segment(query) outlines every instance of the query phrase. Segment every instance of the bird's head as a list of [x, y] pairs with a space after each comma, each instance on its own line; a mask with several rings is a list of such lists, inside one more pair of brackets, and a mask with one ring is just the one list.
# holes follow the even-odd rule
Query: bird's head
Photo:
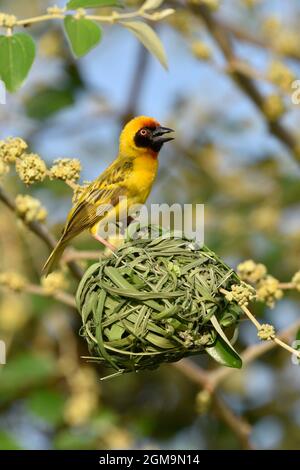
[[174, 130], [160, 125], [155, 119], [144, 116], [140, 116], [133, 119], [127, 123], [122, 132], [120, 138], [120, 153], [123, 155], [133, 154], [133, 156], [142, 156], [146, 154], [156, 157], [164, 143], [173, 140], [173, 137], [169, 137], [168, 134]]

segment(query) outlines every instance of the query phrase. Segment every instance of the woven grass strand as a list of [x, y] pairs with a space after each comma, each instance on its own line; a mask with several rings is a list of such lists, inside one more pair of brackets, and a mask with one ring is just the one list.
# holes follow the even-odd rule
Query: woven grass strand
[[76, 297], [77, 306], [82, 318], [81, 334], [87, 340], [90, 353], [89, 360], [102, 361], [119, 373], [157, 368], [162, 363], [176, 361], [184, 357], [204, 352], [206, 347], [212, 345], [216, 337], [216, 332], [210, 320], [214, 315], [223, 329], [236, 324], [239, 316], [237, 309], [231, 310], [231, 306], [219, 292], [220, 286], [228, 290], [232, 284], [239, 282], [238, 276], [207, 247], [197, 248], [190, 240], [163, 235], [151, 240], [144, 237], [143, 231], [143, 237], [128, 241], [112, 256], [92, 265], [85, 273], [79, 285]]

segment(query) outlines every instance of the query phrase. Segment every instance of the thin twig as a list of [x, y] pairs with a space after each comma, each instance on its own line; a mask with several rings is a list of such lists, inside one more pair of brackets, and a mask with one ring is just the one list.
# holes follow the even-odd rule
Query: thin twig
[[[297, 350], [293, 348], [284, 342], [274, 334], [272, 334], [267, 338], [263, 338], [261, 339], [267, 340], [271, 340], [292, 354], [297, 356], [300, 360], [300, 351]], [[259, 333], [263, 327], [263, 326], [254, 316], [251, 312], [245, 305], [241, 305], [240, 307], [249, 319], [255, 326], [257, 329]], [[229, 293], [228, 291], [222, 288], [221, 287], [220, 292], [225, 295]]]
[[216, 413], [221, 420], [231, 429], [238, 439], [240, 443], [243, 450], [253, 450], [253, 446], [252, 446], [250, 441], [250, 437], [252, 430], [250, 425], [243, 417], [236, 415], [228, 405], [228, 404], [221, 399], [217, 394], [213, 394], [213, 408]]
[[[243, 30], [236, 26], [227, 22], [222, 19], [214, 17], [216, 22], [217, 22], [219, 26], [231, 34], [237, 39], [243, 42], [249, 43], [264, 49], [268, 49], [277, 53], [278, 52], [272, 43], [260, 37], [254, 35], [244, 29]], [[295, 54], [297, 53], [287, 51], [285, 54], [286, 57], [299, 61], [300, 59], [300, 54]]]
[[[115, 11], [107, 15], [97, 15], [85, 14], [84, 18], [89, 20], [96, 21], [102, 23], [106, 23], [113, 24], [117, 22], [129, 19], [136, 18], [143, 18], [147, 20], [154, 21], [159, 20], [159, 12], [156, 11], [152, 13], [145, 11], [142, 7], [132, 12], [122, 13]], [[39, 23], [51, 20], [64, 19], [69, 12], [61, 13], [51, 13], [29, 18], [19, 20], [16, 22], [16, 26], [30, 26], [33, 24]], [[174, 10], [170, 9], [169, 8], [169, 12], [164, 14], [164, 18], [174, 13]]]
[[191, 381], [210, 392], [212, 399], [212, 408], [220, 419], [229, 427], [236, 436], [240, 443], [243, 449], [252, 449], [249, 439], [251, 432], [251, 426], [241, 417], [236, 415], [227, 404], [223, 401], [221, 397], [217, 395], [215, 389], [211, 386], [210, 373], [204, 370], [189, 359], [183, 359], [180, 361], [172, 364], [173, 367], [178, 370]]
[[291, 282], [288, 282], [284, 283], [279, 283], [278, 288], [284, 290], [291, 290], [296, 288], [295, 283]]
[[[269, 337], [269, 339], [273, 341], [280, 346], [285, 349], [293, 355], [296, 355], [300, 360], [300, 351], [297, 350], [293, 348], [274, 335]], [[256, 319], [250, 311], [246, 306], [241, 306], [241, 307], [244, 312], [248, 317], [252, 323], [256, 326], [257, 330], [260, 331], [262, 327], [262, 326]]]
[[[249, 364], [264, 354], [268, 352], [276, 347], [276, 343], [271, 341], [265, 341], [265, 342], [252, 345], [245, 349], [241, 356], [244, 366]], [[238, 372], [238, 370], [226, 367], [221, 367], [214, 370], [209, 373], [209, 385], [211, 389], [215, 389], [226, 379], [233, 373]], [[300, 319], [285, 329], [281, 331], [277, 334], [277, 339], [284, 341], [289, 341], [292, 336], [297, 332], [300, 327]]]
[[[265, 99], [256, 86], [254, 80], [248, 77], [245, 73], [240, 70], [232, 70], [229, 74], [239, 86], [242, 91], [248, 96], [265, 118], [271, 133], [285, 145], [291, 152], [294, 159], [299, 163], [299, 158], [294, 151], [296, 147], [296, 141], [294, 137], [284, 126], [279, 120], [269, 120], [264, 111], [264, 105]], [[203, 20], [204, 23], [226, 58], [229, 63], [234, 62], [237, 60], [234, 54], [230, 39], [230, 35], [222, 25], [216, 21], [214, 15], [204, 6], [189, 5], [190, 9]]]
[[133, 73], [132, 80], [128, 94], [128, 98], [122, 118], [123, 123], [131, 119], [136, 115], [136, 111], [137, 107], [141, 94], [144, 83], [144, 78], [147, 70], [147, 66], [149, 61], [149, 55], [146, 51], [142, 44], [138, 43], [137, 56], [136, 65]]
[[187, 359], [183, 359], [179, 361], [171, 364], [173, 367], [181, 372], [185, 375], [188, 376], [191, 381], [210, 392], [214, 391], [210, 384], [209, 373], [203, 369], [191, 360]]
[[[0, 186], [0, 199], [10, 210], [16, 214], [18, 218], [22, 220], [27, 227], [36, 235], [52, 250], [56, 245], [56, 240], [48, 230], [45, 225], [40, 223], [37, 221], [26, 221], [25, 217], [18, 213], [17, 208], [14, 201], [6, 192], [2, 186]], [[83, 273], [80, 267], [73, 261], [70, 261], [66, 263], [72, 273], [77, 279], [81, 279]]]
[[27, 293], [37, 295], [44, 297], [51, 297], [60, 302], [71, 307], [76, 308], [76, 303], [74, 299], [74, 296], [63, 291], [57, 290], [59, 291], [54, 291], [53, 293], [49, 293], [41, 286], [33, 284], [26, 284], [24, 288], [22, 290]]
[[63, 256], [63, 261], [67, 263], [71, 261], [90, 260], [98, 260], [104, 257], [105, 256], [103, 252], [99, 251], [87, 250], [78, 250], [68, 249]]

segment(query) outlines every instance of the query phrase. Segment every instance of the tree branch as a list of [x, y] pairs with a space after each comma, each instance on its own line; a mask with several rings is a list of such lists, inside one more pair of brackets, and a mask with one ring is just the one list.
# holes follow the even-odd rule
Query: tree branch
[[[296, 141], [294, 137], [284, 126], [279, 120], [270, 120], [266, 115], [264, 111], [264, 97], [257, 88], [253, 80], [240, 70], [230, 70], [229, 66], [229, 73], [230, 75], [238, 85], [243, 92], [248, 96], [265, 118], [270, 132], [290, 150], [293, 157], [299, 164], [300, 158], [294, 151], [296, 147]], [[237, 60], [234, 54], [230, 39], [230, 35], [221, 22], [218, 22], [208, 9], [202, 5], [201, 6], [189, 5], [189, 7], [196, 15], [200, 16], [206, 26], [206, 27], [223, 53], [229, 64]]]
[[[259, 357], [276, 347], [276, 343], [272, 341], [269, 341], [249, 346], [241, 355], [242, 360], [244, 366], [249, 364]], [[225, 380], [233, 373], [238, 372], [236, 369], [231, 369], [226, 367], [222, 367], [209, 372], [209, 385], [211, 389], [215, 389]], [[292, 336], [296, 334], [296, 333], [300, 327], [300, 320], [297, 320], [296, 322], [289, 326], [285, 329], [277, 334], [277, 338], [278, 338], [284, 341], [289, 341]]]
[[143, 45], [139, 43], [138, 46], [136, 63], [132, 78], [128, 95], [128, 100], [123, 113], [122, 118], [122, 122], [125, 123], [136, 115], [136, 110], [142, 90], [144, 82], [144, 78], [147, 70], [147, 66], [149, 61], [149, 55]]
[[232, 431], [235, 434], [239, 441], [243, 450], [253, 450], [250, 440], [250, 436], [252, 431], [250, 424], [242, 417], [235, 414], [231, 409], [217, 394], [213, 394], [213, 402], [214, 410], [218, 416]]
[[[273, 44], [265, 40], [260, 37], [255, 36], [249, 32], [241, 29], [238, 27], [219, 18], [215, 18], [215, 22], [223, 29], [234, 36], [238, 40], [252, 44], [261, 48], [268, 49], [277, 53], [276, 49]], [[300, 61], [300, 55], [293, 52], [288, 52], [284, 55], [288, 58], [295, 59], [293, 60]]]
[[[0, 186], [0, 200], [13, 212], [22, 220], [29, 230], [39, 237], [48, 247], [52, 251], [56, 244], [56, 240], [43, 224], [39, 223], [38, 221], [34, 221], [28, 222], [23, 216], [18, 213], [14, 200], [8, 195], [2, 186]], [[69, 261], [66, 263], [74, 277], [80, 280], [83, 274], [81, 268], [73, 261]]]
[[233, 432], [239, 441], [242, 449], [252, 449], [249, 437], [251, 433], [251, 426], [241, 417], [235, 414], [227, 404], [222, 399], [211, 386], [210, 373], [204, 370], [189, 359], [182, 359], [182, 360], [171, 365], [178, 370], [190, 380], [210, 392], [212, 399], [212, 409], [216, 414]]
[[33, 284], [27, 284], [22, 291], [31, 294], [38, 295], [44, 297], [51, 297], [60, 302], [73, 308], [76, 308], [76, 303], [74, 299], [74, 296], [63, 291], [56, 291], [50, 294], [51, 293], [48, 294], [43, 287]]

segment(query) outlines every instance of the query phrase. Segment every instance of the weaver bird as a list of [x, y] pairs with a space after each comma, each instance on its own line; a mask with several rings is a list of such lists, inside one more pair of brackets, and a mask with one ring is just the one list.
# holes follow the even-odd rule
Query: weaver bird
[[[113, 246], [98, 234], [100, 225], [106, 223], [112, 215], [114, 220], [118, 220], [118, 215], [121, 211], [120, 200], [125, 199], [128, 208], [135, 204], [144, 204], [149, 194], [157, 174], [158, 162], [157, 157], [164, 143], [174, 139], [166, 135], [174, 130], [161, 126], [155, 119], [144, 116], [139, 116], [127, 123], [120, 135], [119, 153], [111, 165], [94, 181], [86, 188], [68, 215], [61, 237], [44, 266], [43, 271], [46, 275], [54, 269], [63, 253], [66, 246], [71, 240], [85, 230], [89, 229], [93, 237], [109, 248], [113, 250]], [[106, 209], [111, 206], [110, 213]]]

